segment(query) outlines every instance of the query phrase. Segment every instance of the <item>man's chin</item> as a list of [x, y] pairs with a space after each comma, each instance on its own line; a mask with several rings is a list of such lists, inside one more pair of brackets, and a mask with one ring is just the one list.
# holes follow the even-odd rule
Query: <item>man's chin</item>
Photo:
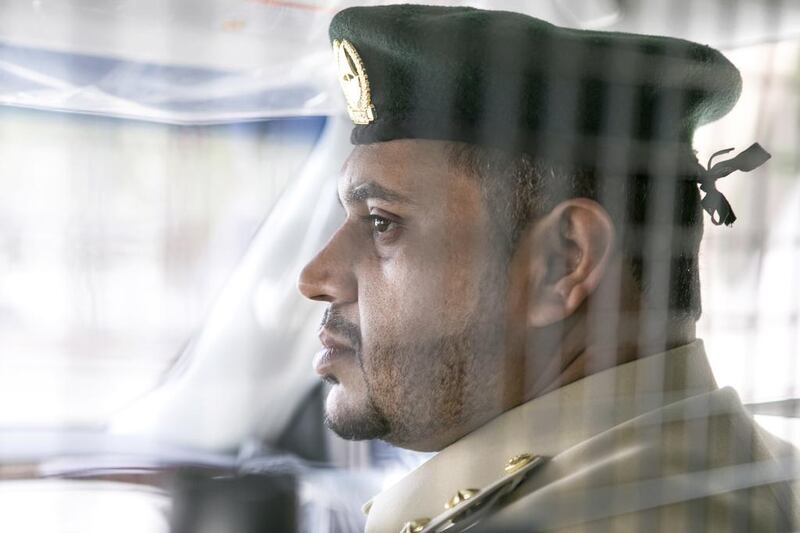
[[369, 400], [362, 402], [362, 405], [353, 405], [344, 398], [344, 392], [341, 385], [335, 385], [329, 394], [326, 402], [325, 417], [325, 425], [342, 438], [349, 440], [359, 440], [380, 439], [389, 434], [390, 424], [384, 415], [374, 406], [373, 402]]

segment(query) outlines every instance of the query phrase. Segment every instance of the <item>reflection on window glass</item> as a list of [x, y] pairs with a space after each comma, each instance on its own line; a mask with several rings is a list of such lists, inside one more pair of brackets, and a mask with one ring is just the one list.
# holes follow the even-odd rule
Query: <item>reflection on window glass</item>
[[0, 118], [0, 302], [0, 426], [98, 422], [150, 389], [192, 334], [260, 224], [288, 182], [297, 175], [317, 139], [324, 121], [315, 119], [287, 120], [231, 126], [180, 127], [50, 113], [2, 110]]
[[800, 368], [795, 362], [800, 346], [798, 315], [800, 307], [800, 223], [797, 207], [800, 203], [797, 148], [800, 129], [800, 101], [797, 89], [800, 78], [800, 44], [794, 40], [781, 43], [746, 47], [726, 52], [731, 60], [741, 69], [744, 80], [744, 92], [735, 110], [723, 120], [698, 132], [697, 144], [703, 163], [714, 151], [729, 147], [745, 148], [756, 138], [774, 155], [768, 164], [752, 174], [735, 174], [719, 183], [740, 216], [732, 230], [724, 231], [707, 224], [701, 252], [701, 275], [704, 314], [699, 324], [699, 336], [705, 339], [716, 378], [720, 385], [735, 387], [746, 404], [799, 397]]

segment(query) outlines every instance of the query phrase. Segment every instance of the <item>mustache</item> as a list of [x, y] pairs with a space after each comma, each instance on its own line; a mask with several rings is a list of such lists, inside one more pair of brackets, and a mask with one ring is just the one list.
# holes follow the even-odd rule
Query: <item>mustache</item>
[[324, 312], [320, 327], [328, 330], [335, 334], [345, 338], [351, 345], [355, 351], [360, 351], [361, 347], [361, 332], [358, 325], [347, 320], [336, 307], [330, 307]]

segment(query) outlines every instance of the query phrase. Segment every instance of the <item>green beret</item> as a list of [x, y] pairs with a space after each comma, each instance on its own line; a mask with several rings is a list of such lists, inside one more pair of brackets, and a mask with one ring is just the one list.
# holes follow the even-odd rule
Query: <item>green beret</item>
[[337, 13], [330, 27], [341, 82], [355, 126], [351, 138], [354, 145], [412, 138], [459, 141], [544, 157], [555, 161], [592, 165], [611, 156], [624, 158], [627, 166], [646, 166], [654, 154], [690, 153], [695, 128], [728, 114], [741, 94], [740, 72], [719, 52], [707, 46], [673, 38], [569, 29], [516, 13], [468, 8], [415, 5], [393, 5], [377, 7], [353, 7]]

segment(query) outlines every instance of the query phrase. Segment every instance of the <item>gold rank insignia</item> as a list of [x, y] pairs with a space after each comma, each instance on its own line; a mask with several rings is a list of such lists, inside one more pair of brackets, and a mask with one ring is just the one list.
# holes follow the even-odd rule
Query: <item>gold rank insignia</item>
[[460, 489], [448, 500], [444, 504], [445, 512], [433, 518], [418, 518], [404, 524], [401, 533], [438, 533], [464, 531], [470, 529], [493, 512], [502, 504], [502, 500], [517, 489], [546, 459], [540, 456], [529, 453], [524, 453], [510, 458], [506, 464], [500, 478], [482, 489]]
[[358, 125], [365, 125], [375, 121], [375, 108], [372, 102], [369, 81], [362, 59], [353, 45], [347, 40], [334, 40], [333, 45], [334, 53], [337, 65], [339, 80], [348, 105], [348, 112], [353, 122]]

